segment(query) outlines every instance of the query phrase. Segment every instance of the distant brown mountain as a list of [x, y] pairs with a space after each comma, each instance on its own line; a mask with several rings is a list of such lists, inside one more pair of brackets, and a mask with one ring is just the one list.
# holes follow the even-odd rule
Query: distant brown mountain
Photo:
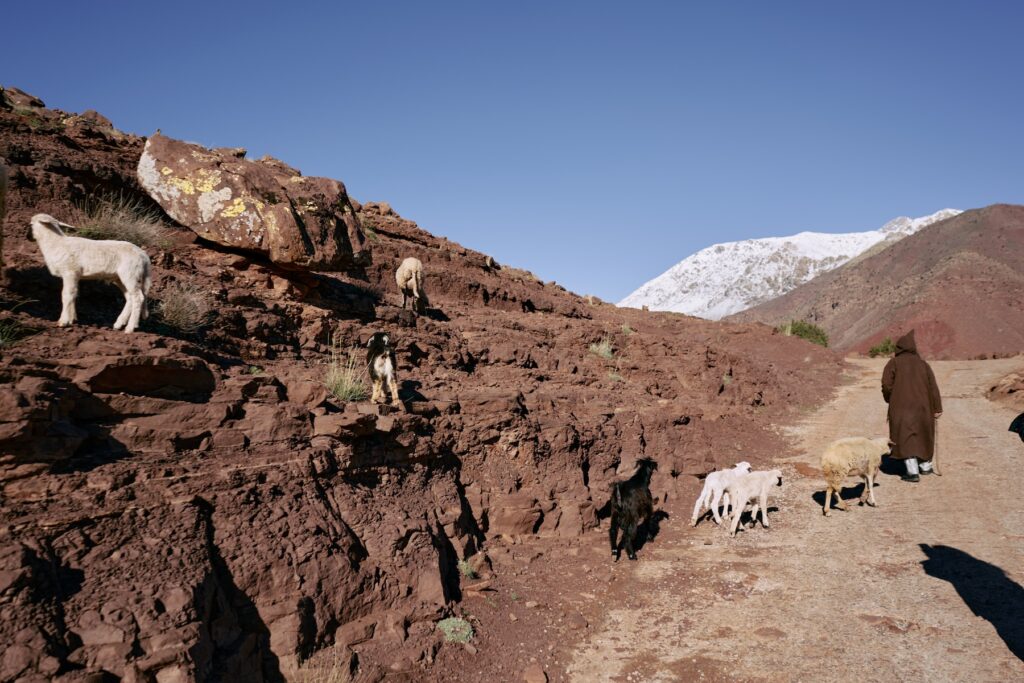
[[932, 225], [877, 253], [826, 273], [784, 295], [729, 317], [734, 321], [758, 321], [776, 325], [794, 318], [813, 322], [827, 331], [832, 347], [845, 351], [864, 352], [887, 336], [894, 338], [915, 327], [918, 345], [925, 355], [937, 358], [971, 358], [984, 355], [1005, 355], [1024, 351], [1024, 206], [999, 204], [966, 212]]

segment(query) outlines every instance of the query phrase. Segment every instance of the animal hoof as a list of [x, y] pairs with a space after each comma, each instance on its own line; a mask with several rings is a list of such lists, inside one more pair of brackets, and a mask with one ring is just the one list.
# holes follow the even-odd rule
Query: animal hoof
[[628, 559], [632, 561], [636, 561], [637, 560], [637, 556], [634, 554], [630, 555], [628, 555]]
[[871, 501], [867, 501], [867, 505], [871, 506], [872, 507], [877, 507], [877, 505], [875, 502]]

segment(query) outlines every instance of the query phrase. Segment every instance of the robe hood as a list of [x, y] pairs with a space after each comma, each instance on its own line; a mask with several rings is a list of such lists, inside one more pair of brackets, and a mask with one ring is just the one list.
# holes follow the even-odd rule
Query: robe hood
[[916, 344], [914, 336], [914, 330], [911, 330], [896, 341], [896, 355], [903, 353], [911, 353], [916, 354], [917, 352]]

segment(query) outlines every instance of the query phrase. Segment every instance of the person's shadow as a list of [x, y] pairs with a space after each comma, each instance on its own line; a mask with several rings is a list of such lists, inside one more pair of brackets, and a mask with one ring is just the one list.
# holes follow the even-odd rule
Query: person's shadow
[[1024, 661], [1024, 588], [1009, 578], [1001, 568], [978, 559], [961, 550], [943, 545], [918, 544], [928, 559], [920, 563], [927, 574], [950, 582], [973, 613], [989, 621], [1008, 648], [1019, 659]]

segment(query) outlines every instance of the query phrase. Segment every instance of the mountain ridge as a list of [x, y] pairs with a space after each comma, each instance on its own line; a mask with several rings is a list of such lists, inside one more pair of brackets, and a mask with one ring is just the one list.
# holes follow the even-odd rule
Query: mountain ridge
[[915, 218], [903, 216], [892, 219], [876, 230], [847, 233], [829, 233], [806, 231], [787, 236], [761, 238], [714, 244], [693, 254], [646, 283], [619, 302], [618, 306], [638, 308], [646, 306], [651, 310], [680, 312], [699, 317], [716, 320], [776, 298], [812, 279], [859, 257], [869, 251], [883, 248], [936, 222], [958, 215], [961, 211], [947, 208], [926, 216]]

